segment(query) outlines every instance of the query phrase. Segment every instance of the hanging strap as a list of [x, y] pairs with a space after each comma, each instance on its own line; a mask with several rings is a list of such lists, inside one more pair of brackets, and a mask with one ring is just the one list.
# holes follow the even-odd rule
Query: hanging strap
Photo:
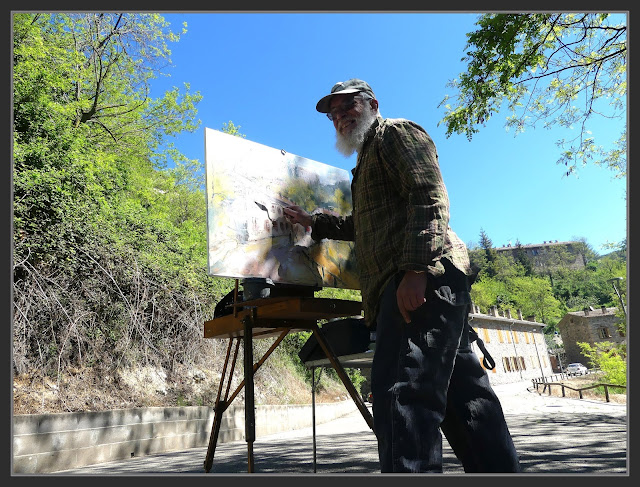
[[483, 341], [477, 334], [475, 330], [469, 325], [469, 339], [470, 343], [475, 341], [483, 354], [482, 362], [485, 368], [491, 370], [495, 369], [495, 362], [490, 353], [486, 350], [485, 345]]

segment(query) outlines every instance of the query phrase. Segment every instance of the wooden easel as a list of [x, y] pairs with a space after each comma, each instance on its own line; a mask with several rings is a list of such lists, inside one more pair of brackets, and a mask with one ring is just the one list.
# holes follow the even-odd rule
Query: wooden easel
[[[254, 472], [253, 445], [255, 438], [254, 386], [253, 375], [289, 332], [312, 331], [322, 349], [369, 426], [373, 431], [373, 418], [317, 324], [318, 320], [361, 315], [361, 302], [323, 298], [291, 296], [284, 297], [262, 298], [238, 302], [238, 281], [236, 280], [233, 308], [233, 313], [204, 322], [204, 338], [228, 338], [229, 342], [214, 407], [214, 418], [204, 466], [205, 472], [210, 471], [220, 430], [223, 412], [228, 408], [241, 390], [245, 387], [245, 435], [248, 451], [248, 473]], [[229, 397], [230, 387], [241, 339], [244, 347], [244, 379]], [[253, 338], [264, 338], [278, 336], [273, 344], [257, 362], [253, 363]], [[224, 397], [221, 397], [234, 340], [235, 348], [228, 376]]]

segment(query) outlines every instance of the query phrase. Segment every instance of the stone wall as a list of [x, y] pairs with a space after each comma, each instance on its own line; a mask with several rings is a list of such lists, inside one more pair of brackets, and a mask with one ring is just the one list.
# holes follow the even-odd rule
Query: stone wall
[[[580, 362], [589, 368], [588, 360], [582, 353], [580, 348], [577, 342], [584, 342], [592, 344], [606, 341], [617, 344], [625, 342], [626, 338], [620, 335], [616, 325], [619, 319], [616, 315], [618, 308], [603, 308], [596, 309], [588, 309], [577, 312], [570, 312], [565, 315], [558, 324], [558, 328], [562, 337], [566, 353], [566, 357], [567, 363], [576, 362]], [[600, 335], [600, 331], [606, 328], [610, 336], [604, 337]]]
[[[89, 412], [32, 415], [14, 415], [13, 420], [12, 474], [35, 474], [55, 472], [100, 463], [140, 456], [207, 446], [214, 417], [213, 407], [191, 407], [166, 408], [158, 407]], [[286, 405], [260, 406], [256, 407], [256, 437], [312, 426], [312, 405]], [[223, 414], [218, 444], [244, 439], [244, 407], [231, 405]], [[317, 403], [315, 411], [316, 424], [327, 422], [350, 413], [357, 409], [355, 403], [351, 399], [335, 403]]]
[[[553, 373], [545, 340], [542, 331], [544, 324], [533, 321], [513, 318], [508, 310], [501, 314], [493, 308], [488, 315], [482, 314], [477, 310], [469, 315], [470, 323], [484, 343], [485, 347], [496, 363], [495, 369], [487, 371], [491, 384], [500, 384], [516, 382], [550, 375]], [[481, 360], [483, 355], [476, 343], [471, 346]]]

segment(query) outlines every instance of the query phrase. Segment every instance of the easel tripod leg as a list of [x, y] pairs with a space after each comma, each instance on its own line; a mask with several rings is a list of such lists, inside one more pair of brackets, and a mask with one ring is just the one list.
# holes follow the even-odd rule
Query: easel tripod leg
[[312, 367], [311, 372], [312, 370], [312, 420], [313, 442], [313, 472], [316, 473], [316, 430], [315, 407], [315, 392], [316, 388], [315, 379], [315, 367]]
[[211, 436], [210, 436], [207, 453], [204, 466], [206, 472], [208, 473], [211, 469], [218, 437], [220, 429], [222, 416], [225, 406], [222, 401], [216, 404]]
[[224, 400], [221, 400], [221, 394], [224, 383], [231, 350], [233, 342], [233, 340], [229, 340], [224, 364], [219, 383], [217, 395], [214, 407], [214, 418], [206, 456], [204, 464], [205, 472], [209, 472], [211, 468], [221, 424], [222, 415], [228, 406], [227, 400], [228, 390], [235, 365], [235, 360], [237, 353], [239, 342], [237, 343], [236, 350], [230, 372], [227, 387], [227, 391]]
[[[253, 445], [255, 438], [255, 425], [253, 365], [252, 328], [252, 324], [254, 320], [247, 317], [243, 320], [244, 328], [244, 364], [245, 386], [245, 434], [248, 450], [248, 472], [252, 473], [254, 470]], [[255, 307], [253, 310], [255, 316]]]

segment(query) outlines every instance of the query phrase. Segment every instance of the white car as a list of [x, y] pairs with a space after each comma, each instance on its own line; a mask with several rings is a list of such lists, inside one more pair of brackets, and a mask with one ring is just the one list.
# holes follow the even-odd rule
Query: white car
[[588, 369], [583, 364], [579, 363], [572, 363], [567, 366], [567, 373], [570, 374], [579, 375], [583, 375], [588, 373]]

